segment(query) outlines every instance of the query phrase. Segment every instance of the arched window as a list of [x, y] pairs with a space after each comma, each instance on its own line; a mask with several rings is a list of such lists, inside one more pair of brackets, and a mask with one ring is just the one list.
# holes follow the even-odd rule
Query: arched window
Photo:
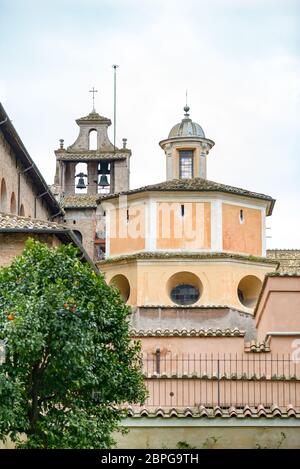
[[91, 129], [89, 133], [89, 150], [97, 150], [97, 131], [95, 129]]
[[130, 285], [128, 280], [125, 276], [121, 274], [116, 274], [111, 280], [109, 284], [111, 286], [115, 286], [119, 291], [125, 302], [127, 302], [128, 299], [130, 295]]
[[257, 301], [260, 291], [261, 291], [262, 283], [260, 279], [253, 275], [249, 275], [242, 278], [238, 284], [237, 293], [239, 300], [245, 307], [252, 308], [254, 307]]
[[15, 214], [16, 214], [16, 199], [14, 191], [11, 195], [10, 204], [10, 213]]
[[78, 230], [73, 230], [73, 232], [81, 244], [82, 244], [83, 240], [83, 238], [81, 232]]
[[197, 302], [200, 296], [200, 293], [199, 288], [191, 284], [178, 284], [171, 290], [170, 295], [171, 298], [174, 303], [182, 305], [186, 305], [193, 304]]
[[75, 193], [80, 194], [86, 194], [87, 192], [87, 188], [88, 180], [87, 175], [88, 177], [88, 170], [87, 163], [78, 163], [75, 168]]
[[4, 178], [2, 178], [1, 185], [1, 192], [0, 196], [1, 206], [1, 210], [5, 212], [6, 210], [7, 212], [7, 196], [6, 183]]
[[170, 298], [175, 304], [184, 305], [190, 305], [194, 304], [199, 300], [202, 293], [203, 288], [202, 283], [198, 277], [193, 273], [185, 271], [175, 273], [175, 274], [170, 277], [167, 283], [167, 292]]
[[25, 216], [25, 212], [23, 204], [21, 204], [20, 209], [20, 216]]

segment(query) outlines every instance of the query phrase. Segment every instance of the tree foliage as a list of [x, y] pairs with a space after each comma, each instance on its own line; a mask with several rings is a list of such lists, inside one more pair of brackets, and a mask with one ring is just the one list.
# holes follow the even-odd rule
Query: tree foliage
[[[129, 339], [128, 318], [129, 310], [116, 289], [107, 286], [102, 275], [97, 275], [88, 264], [80, 263], [77, 250], [70, 245], [50, 250], [45, 244], [29, 239], [22, 254], [8, 267], [0, 269], [0, 339], [6, 340], [6, 360], [0, 367], [0, 439], [9, 434], [19, 447], [34, 448], [104, 448], [113, 445], [112, 433], [118, 426], [123, 413], [116, 407], [123, 403], [139, 403], [145, 399], [145, 390], [140, 369], [140, 344]], [[20, 440], [18, 434], [26, 434], [26, 441]]]

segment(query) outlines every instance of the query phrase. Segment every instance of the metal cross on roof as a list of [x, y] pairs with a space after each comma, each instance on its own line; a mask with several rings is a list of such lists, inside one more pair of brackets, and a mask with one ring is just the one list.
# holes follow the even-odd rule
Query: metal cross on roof
[[93, 102], [93, 112], [95, 112], [95, 93], [99, 91], [97, 90], [93, 87], [91, 91], [90, 89], [89, 92], [93, 93], [93, 98], [92, 96]]

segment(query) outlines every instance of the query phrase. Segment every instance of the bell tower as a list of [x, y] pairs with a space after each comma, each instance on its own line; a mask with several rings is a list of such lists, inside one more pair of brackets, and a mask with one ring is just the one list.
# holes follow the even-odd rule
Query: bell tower
[[60, 140], [59, 148], [55, 150], [56, 160], [56, 170], [54, 184], [51, 189], [65, 212], [64, 223], [72, 229], [81, 242], [91, 258], [96, 261], [104, 257], [105, 249], [105, 213], [101, 211], [97, 205], [97, 201], [102, 195], [129, 190], [129, 168], [131, 151], [126, 148], [127, 139], [123, 138], [123, 148], [118, 148], [111, 143], [108, 136], [108, 128], [111, 124], [111, 120], [98, 114], [93, 107], [92, 112], [86, 116], [76, 120], [79, 130], [79, 134], [75, 142], [67, 148], [64, 147], [64, 139]]
[[[60, 140], [60, 148], [55, 151], [56, 161], [55, 190], [61, 199], [67, 195], [80, 195], [85, 193], [92, 195], [125, 191], [129, 189], [129, 160], [132, 152], [126, 148], [126, 139], [123, 139], [123, 148], [121, 149], [113, 146], [108, 137], [108, 128], [111, 124], [110, 119], [99, 115], [94, 109], [89, 115], [75, 120], [79, 127], [79, 134], [75, 142], [70, 146], [65, 149], [63, 139]], [[92, 135], [94, 138], [94, 145], [92, 149]]]
[[189, 179], [199, 177], [206, 179], [207, 172], [206, 167], [206, 159], [210, 150], [214, 145], [213, 141], [206, 138], [203, 129], [199, 124], [192, 121], [189, 116], [189, 112], [190, 108], [187, 104], [184, 108], [184, 117], [181, 122], [175, 125], [171, 130], [167, 139], [160, 141], [159, 144], [165, 152], [166, 158], [166, 180], [177, 179]]

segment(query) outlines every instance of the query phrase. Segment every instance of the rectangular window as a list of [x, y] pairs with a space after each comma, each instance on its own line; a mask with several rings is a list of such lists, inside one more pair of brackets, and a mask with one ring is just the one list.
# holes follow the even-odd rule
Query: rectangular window
[[185, 150], [183, 151], [179, 151], [179, 177], [182, 179], [188, 178], [192, 178], [193, 176], [193, 151], [191, 150]]

